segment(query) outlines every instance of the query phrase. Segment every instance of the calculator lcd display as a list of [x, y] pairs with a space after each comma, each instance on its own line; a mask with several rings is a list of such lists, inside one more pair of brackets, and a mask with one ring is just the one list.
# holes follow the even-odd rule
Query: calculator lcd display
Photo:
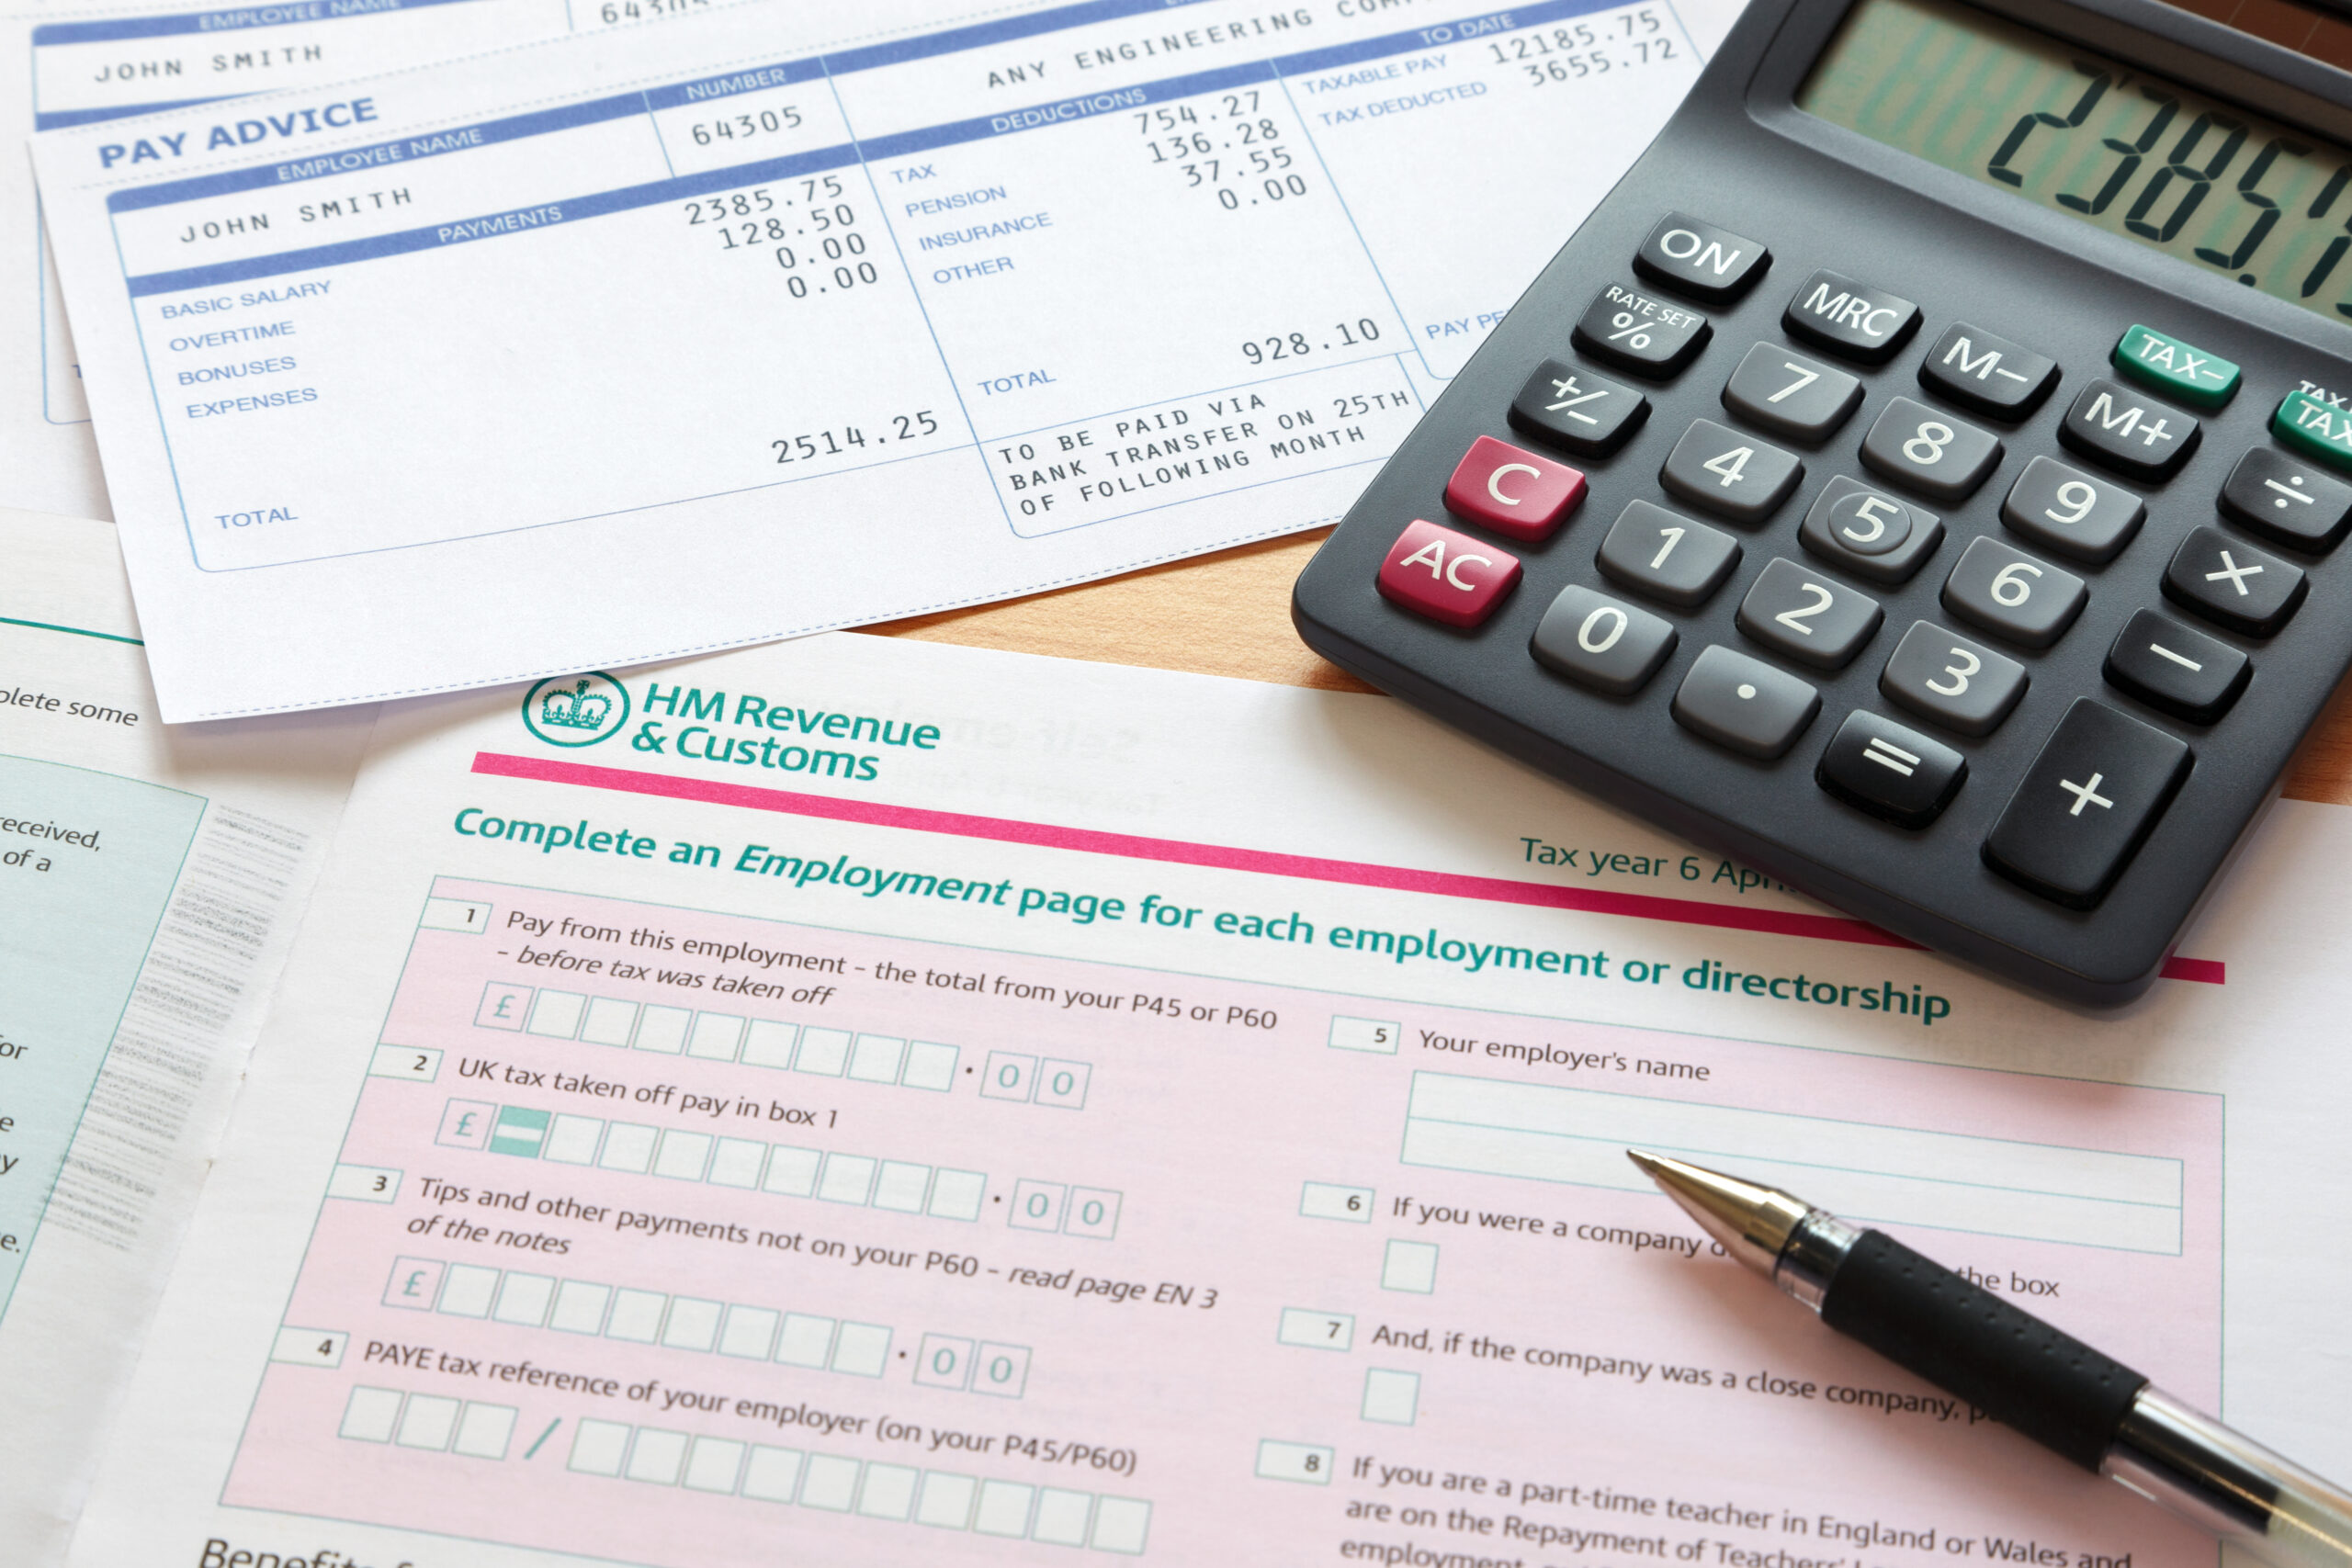
[[1871, 138], [2335, 320], [2352, 316], [2352, 152], [2124, 64], [1946, 0], [1860, 0], [1803, 86], [1799, 107]]

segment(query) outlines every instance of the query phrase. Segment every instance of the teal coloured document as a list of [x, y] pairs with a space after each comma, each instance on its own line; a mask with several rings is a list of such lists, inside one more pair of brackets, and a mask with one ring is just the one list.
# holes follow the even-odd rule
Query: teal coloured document
[[66, 1155], [204, 811], [203, 797], [125, 778], [15, 756], [0, 755], [0, 1313], [6, 1310]]

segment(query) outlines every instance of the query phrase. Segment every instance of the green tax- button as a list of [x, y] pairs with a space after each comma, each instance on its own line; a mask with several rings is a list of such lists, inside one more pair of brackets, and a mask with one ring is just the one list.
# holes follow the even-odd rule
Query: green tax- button
[[2288, 447], [2343, 469], [2352, 470], [2352, 413], [2302, 391], [2295, 391], [2284, 398], [2271, 422], [2273, 434]]
[[2137, 323], [2120, 339], [2111, 355], [2115, 367], [2144, 384], [2193, 407], [2212, 411], [2227, 404], [2242, 382], [2239, 366]]

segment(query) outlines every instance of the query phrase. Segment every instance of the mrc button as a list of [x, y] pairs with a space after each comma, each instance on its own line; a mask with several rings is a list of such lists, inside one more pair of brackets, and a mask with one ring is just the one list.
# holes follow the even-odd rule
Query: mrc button
[[1801, 284], [1784, 311], [1783, 324], [1792, 333], [1842, 356], [1866, 364], [1883, 364], [1906, 343], [1922, 320], [1917, 303], [1865, 286], [1842, 275], [1826, 269], [1815, 272]]
[[1463, 629], [1484, 623], [1508, 594], [1522, 572], [1519, 558], [1463, 534], [1418, 519], [1408, 525], [1387, 553], [1376, 577], [1380, 594], [1429, 618]]
[[1645, 277], [1706, 303], [1725, 304], [1740, 297], [1770, 266], [1770, 253], [1761, 243], [1675, 210], [1659, 220], [1635, 254], [1634, 265]]

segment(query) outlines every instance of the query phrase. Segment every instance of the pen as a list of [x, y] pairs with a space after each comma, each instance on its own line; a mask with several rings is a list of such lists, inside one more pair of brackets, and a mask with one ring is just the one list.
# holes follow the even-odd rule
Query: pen
[[1874, 1230], [1860, 1229], [1788, 1193], [1670, 1158], [1628, 1150], [1629, 1157], [1737, 1260], [1815, 1312], [1826, 1324], [2075, 1462], [2285, 1568], [2352, 1568], [2352, 1496], [2162, 1392], [2148, 1379]]

